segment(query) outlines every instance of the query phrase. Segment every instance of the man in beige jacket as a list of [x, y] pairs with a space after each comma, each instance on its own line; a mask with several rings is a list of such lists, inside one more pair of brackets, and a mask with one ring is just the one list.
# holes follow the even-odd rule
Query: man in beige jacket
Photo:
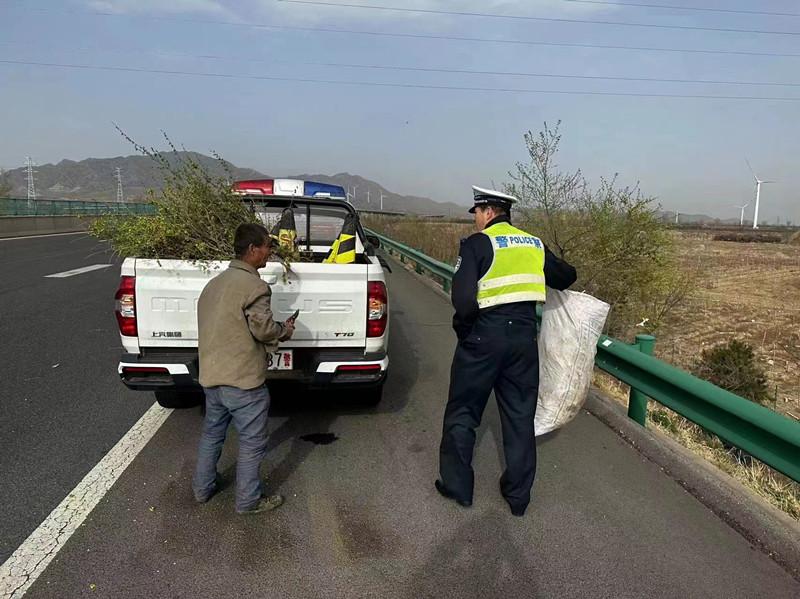
[[239, 226], [235, 232], [234, 246], [236, 258], [230, 262], [229, 268], [211, 280], [203, 290], [198, 301], [199, 353], [199, 374], [206, 398], [206, 411], [203, 430], [199, 444], [197, 465], [193, 481], [193, 489], [196, 500], [204, 504], [218, 489], [216, 466], [224, 443], [228, 427], [231, 421], [239, 434], [239, 449], [236, 478], [235, 509], [240, 514], [253, 514], [273, 509], [284, 503], [281, 495], [264, 496], [259, 470], [267, 445], [267, 422], [270, 398], [265, 382], [267, 370], [267, 356], [278, 348], [278, 342], [289, 339], [294, 331], [294, 321], [274, 322], [270, 305], [271, 289], [258, 275], [258, 269], [265, 266], [271, 253], [271, 240], [267, 229], [258, 224], [247, 223]]

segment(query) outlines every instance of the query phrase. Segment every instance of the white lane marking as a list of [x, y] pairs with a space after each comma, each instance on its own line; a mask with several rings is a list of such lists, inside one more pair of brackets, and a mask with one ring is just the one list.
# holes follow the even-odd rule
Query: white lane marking
[[45, 278], [62, 278], [69, 277], [89, 272], [96, 270], [107, 268], [113, 266], [112, 264], [97, 264], [88, 266], [49, 275], [45, 275]]
[[38, 235], [24, 236], [10, 237], [0, 238], [0, 241], [6, 241], [19, 240], [52, 237], [71, 235], [88, 235], [87, 231], [78, 231], [80, 232], [58, 233], [44, 234]]
[[43, 571], [106, 493], [165, 421], [172, 411], [154, 403], [139, 420], [47, 517], [0, 567], [0, 598], [19, 599]]

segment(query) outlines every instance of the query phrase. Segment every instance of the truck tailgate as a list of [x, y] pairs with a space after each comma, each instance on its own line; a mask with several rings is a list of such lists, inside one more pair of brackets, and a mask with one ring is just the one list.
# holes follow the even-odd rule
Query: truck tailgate
[[[300, 310], [293, 339], [282, 346], [289, 347], [363, 347], [366, 343], [367, 288], [368, 266], [364, 264], [337, 264], [293, 263], [291, 272], [285, 277], [283, 267], [278, 263], [270, 263], [258, 272], [272, 289], [272, 309], [276, 320], [284, 320], [296, 310]], [[135, 265], [136, 287], [136, 309], [140, 347], [196, 347], [198, 335], [197, 316], [197, 302], [202, 289], [209, 280], [227, 268], [227, 262], [193, 263], [188, 261], [137, 259]]]

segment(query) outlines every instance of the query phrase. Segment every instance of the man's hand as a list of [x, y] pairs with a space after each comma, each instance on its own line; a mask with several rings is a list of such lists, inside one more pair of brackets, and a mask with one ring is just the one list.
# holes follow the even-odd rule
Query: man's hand
[[287, 340], [291, 338], [294, 332], [295, 328], [295, 323], [294, 319], [289, 319], [284, 322], [284, 326], [285, 330], [283, 336], [281, 337], [281, 341]]

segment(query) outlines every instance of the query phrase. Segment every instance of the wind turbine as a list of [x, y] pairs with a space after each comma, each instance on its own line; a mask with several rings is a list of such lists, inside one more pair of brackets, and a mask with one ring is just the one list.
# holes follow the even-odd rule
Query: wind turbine
[[734, 205], [734, 207], [738, 207], [741, 211], [740, 216], [740, 227], [743, 227], [744, 215], [744, 210], [748, 205], [749, 207], [749, 203], [746, 204], [742, 206]]
[[755, 201], [754, 214], [753, 229], [758, 229], [758, 220], [759, 206], [761, 185], [764, 183], [770, 183], [775, 182], [770, 180], [760, 180], [755, 173], [750, 164], [746, 158], [746, 162], [753, 176], [756, 183], [756, 190]]

